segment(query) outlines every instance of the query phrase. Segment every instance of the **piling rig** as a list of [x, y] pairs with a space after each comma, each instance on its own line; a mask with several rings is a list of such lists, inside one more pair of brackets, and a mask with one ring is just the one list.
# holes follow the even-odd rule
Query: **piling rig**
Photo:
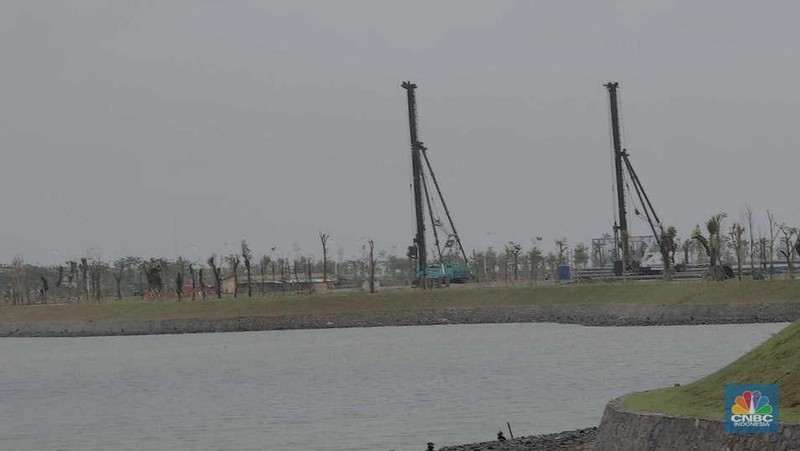
[[[415, 261], [415, 286], [426, 287], [435, 281], [445, 284], [453, 283], [462, 283], [472, 279], [473, 275], [467, 263], [467, 257], [449, 210], [427, 154], [427, 147], [418, 139], [416, 93], [417, 85], [409, 81], [405, 81], [401, 85], [406, 91], [407, 97], [412, 167], [412, 180], [416, 228], [416, 234], [408, 251], [407, 256]], [[434, 260], [429, 264], [426, 237], [426, 212], [429, 220], [436, 252]], [[437, 203], [440, 203], [447, 220], [446, 224], [438, 216]], [[439, 237], [440, 229], [446, 237], [443, 245]], [[433, 184], [433, 191], [429, 185], [429, 179]], [[435, 197], [431, 194], [435, 190]]]
[[[618, 96], [619, 82], [610, 82], [603, 85], [607, 88], [609, 95], [612, 139], [615, 175], [615, 182], [617, 210], [615, 215], [614, 232], [615, 242], [617, 243], [616, 260], [614, 266], [615, 275], [621, 275], [628, 270], [635, 269], [639, 264], [631, 258], [628, 240], [629, 234], [626, 205], [626, 192], [630, 194], [627, 179], [631, 181], [633, 187], [657, 245], [662, 255], [666, 255], [662, 238], [664, 228], [630, 160], [628, 152], [621, 144]], [[638, 209], [634, 208], [635, 212], [639, 214]]]

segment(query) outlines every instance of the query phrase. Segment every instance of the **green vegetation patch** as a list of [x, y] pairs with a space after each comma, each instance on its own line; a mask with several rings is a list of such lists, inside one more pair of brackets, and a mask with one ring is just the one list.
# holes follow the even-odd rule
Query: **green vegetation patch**
[[677, 304], [684, 303], [736, 303], [785, 301], [800, 300], [800, 283], [793, 281], [732, 281], [708, 282], [703, 281], [603, 283], [491, 288], [471, 285], [429, 290], [395, 289], [373, 294], [358, 292], [332, 293], [321, 295], [297, 294], [277, 294], [250, 298], [246, 297], [198, 300], [193, 301], [124, 299], [50, 305], [16, 306], [0, 306], [0, 324], [23, 323], [42, 321], [77, 321], [111, 319], [227, 318], [247, 316], [412, 310], [451, 308], [511, 306], [576, 303], [596, 304], [613, 303]]
[[624, 403], [626, 407], [638, 411], [722, 419], [725, 413], [724, 392], [724, 384], [780, 384], [780, 420], [784, 422], [800, 422], [800, 322], [799, 320], [730, 365], [704, 378], [685, 386], [668, 388], [634, 394], [625, 398]]

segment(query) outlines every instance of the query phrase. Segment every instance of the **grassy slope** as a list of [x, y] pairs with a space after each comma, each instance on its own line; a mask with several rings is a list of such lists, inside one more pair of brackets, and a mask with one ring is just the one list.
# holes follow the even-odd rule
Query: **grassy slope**
[[111, 319], [216, 318], [295, 313], [318, 313], [411, 310], [458, 307], [491, 306], [507, 306], [554, 303], [689, 303], [762, 302], [800, 300], [800, 283], [792, 281], [746, 281], [708, 282], [694, 281], [668, 283], [652, 282], [497, 288], [461, 287], [442, 290], [397, 290], [374, 294], [358, 293], [316, 295], [274, 295], [262, 297], [179, 302], [175, 301], [107, 300], [100, 303], [78, 303], [40, 306], [0, 306], [0, 324], [43, 321], [69, 321]]
[[730, 365], [706, 377], [686, 386], [656, 390], [632, 395], [626, 398], [625, 405], [633, 410], [656, 412], [677, 415], [687, 415], [711, 418], [724, 418], [724, 384], [751, 383], [780, 384], [780, 421], [800, 422], [800, 320]]

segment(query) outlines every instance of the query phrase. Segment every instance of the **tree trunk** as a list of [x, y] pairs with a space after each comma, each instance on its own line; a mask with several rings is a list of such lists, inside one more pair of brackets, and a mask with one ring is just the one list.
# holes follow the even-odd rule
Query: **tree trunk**
[[321, 241], [323, 253], [323, 283], [327, 284], [327, 273], [328, 275], [327, 266], [327, 243], [329, 236], [327, 233], [320, 233], [319, 236]]
[[234, 285], [235, 283], [233, 297], [236, 298], [238, 297], [239, 281], [238, 275], [236, 271], [234, 271]]
[[748, 223], [748, 227], [750, 240], [750, 264], [751, 278], [755, 277], [754, 261], [754, 257], [755, 247], [753, 226], [752, 215], [752, 210], [748, 205], [746, 208], [746, 215]]
[[144, 299], [143, 280], [144, 267], [144, 263], [142, 263], [142, 267], [140, 268], [139, 275], [139, 290], [141, 299]]
[[112, 274], [115, 279], [117, 297], [118, 301], [122, 299], [121, 292], [121, 275], [117, 273]]
[[206, 294], [203, 275], [203, 268], [201, 267], [198, 272], [199, 281], [201, 293], [201, 298], [204, 299], [206, 298]]
[[183, 280], [183, 276], [182, 269], [179, 268], [178, 272], [177, 272], [175, 281], [176, 283], [176, 292], [178, 299], [179, 303], [182, 299]]
[[740, 251], [739, 253], [737, 249], [737, 262], [738, 276], [738, 280], [742, 281], [742, 265]]
[[300, 283], [297, 271], [297, 262], [295, 259], [292, 266], [292, 270], [294, 274], [295, 282], [296, 286], [295, 287], [295, 291], [300, 292]]
[[369, 284], [370, 293], [375, 293], [375, 282], [374, 278], [375, 274], [374, 245], [374, 240], [369, 240], [370, 253], [369, 254], [370, 263]]
[[196, 280], [193, 265], [190, 264], [189, 267], [192, 286], [191, 300], [194, 301], [196, 296]]
[[47, 279], [43, 276], [40, 279], [42, 284], [41, 289], [41, 296], [42, 304], [47, 304], [47, 293], [49, 288]]
[[260, 294], [262, 297], [265, 293], [264, 294], [265, 277], [265, 265], [261, 264], [263, 265], [260, 265], [260, 269], [261, 281], [259, 287]]
[[775, 231], [776, 224], [773, 216], [769, 210], [767, 210], [767, 215], [770, 232], [769, 251], [768, 262], [769, 260], [769, 279], [772, 280], [774, 276], [774, 265], [773, 261], [774, 257], [774, 244], [776, 237], [776, 229]]
[[314, 291], [313, 276], [313, 261], [309, 258], [307, 261], [307, 277], [308, 289], [309, 293], [313, 293]]
[[327, 248], [325, 244], [323, 244], [323, 282], [327, 284], [327, 277], [328, 273], [327, 262]]
[[248, 288], [248, 297], [252, 297], [252, 286], [251, 269], [250, 265], [247, 265], [246, 270], [247, 274]]
[[661, 239], [662, 243], [659, 248], [662, 257], [663, 267], [663, 281], [670, 281], [672, 274], [670, 264], [670, 259], [668, 250], [664, 246], [663, 241], [664, 243], [663, 233]]

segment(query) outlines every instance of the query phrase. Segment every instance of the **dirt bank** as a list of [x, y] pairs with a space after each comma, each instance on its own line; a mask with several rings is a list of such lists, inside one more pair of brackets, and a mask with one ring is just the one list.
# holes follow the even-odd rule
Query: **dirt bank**
[[516, 306], [474, 307], [404, 311], [349, 312], [322, 314], [291, 314], [268, 316], [248, 316], [229, 318], [194, 318], [139, 320], [107, 319], [102, 320], [15, 322], [0, 324], [0, 336], [38, 337], [49, 336], [97, 336], [194, 333], [327, 328], [455, 324], [548, 322], [592, 326], [632, 326], [718, 324], [776, 322], [789, 322], [800, 319], [800, 302], [770, 302], [766, 303], [693, 304], [559, 304]]
[[574, 451], [586, 451], [590, 450], [595, 440], [597, 433], [597, 428], [594, 427], [585, 429], [561, 432], [560, 433], [534, 436], [522, 437], [502, 442], [494, 441], [465, 445], [451, 446], [440, 448], [439, 451], [482, 451], [486, 450], [507, 451], [531, 451], [535, 450], [540, 451], [551, 450]]

